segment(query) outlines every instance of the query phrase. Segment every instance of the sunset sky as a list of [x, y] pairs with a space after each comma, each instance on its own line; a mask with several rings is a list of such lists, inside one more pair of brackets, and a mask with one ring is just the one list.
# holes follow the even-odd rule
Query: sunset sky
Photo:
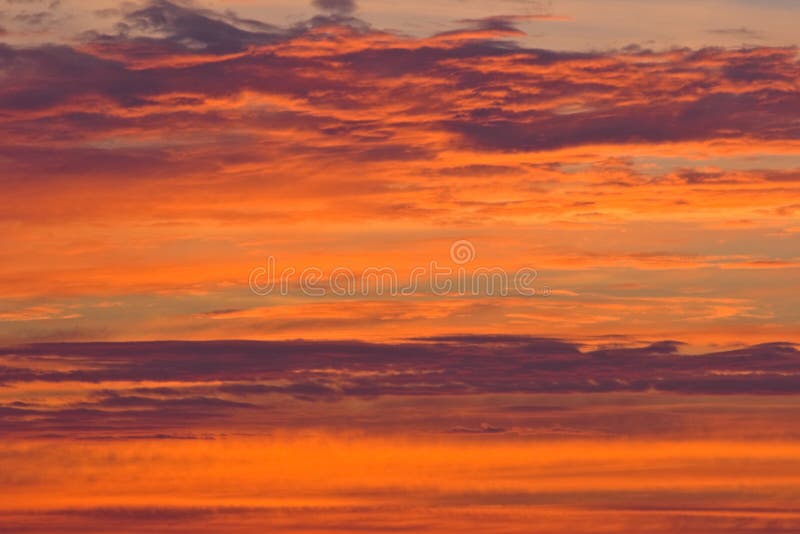
[[800, 2], [793, 0], [193, 0], [0, 0], [0, 499], [0, 533], [84, 532], [524, 532], [651, 533], [800, 532], [800, 200]]

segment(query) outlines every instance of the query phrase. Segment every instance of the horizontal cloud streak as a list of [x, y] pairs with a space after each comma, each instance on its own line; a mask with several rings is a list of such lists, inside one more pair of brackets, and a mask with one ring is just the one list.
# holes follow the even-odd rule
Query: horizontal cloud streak
[[[443, 393], [552, 393], [646, 391], [651, 390], [731, 394], [800, 393], [800, 377], [797, 373], [800, 353], [791, 343], [772, 343], [723, 352], [694, 355], [678, 354], [679, 343], [667, 341], [641, 347], [582, 350], [580, 345], [561, 340], [518, 336], [450, 336], [403, 343], [324, 342], [261, 342], [253, 341], [42, 344], [4, 349], [3, 353], [14, 358], [14, 366], [0, 367], [0, 382], [8, 384], [38, 381], [54, 382], [165, 381], [207, 382], [212, 381], [290, 381], [290, 386], [232, 385], [220, 388], [227, 393], [239, 394], [279, 392], [311, 398], [333, 396], [422, 395]], [[39, 358], [56, 356], [63, 365], [75, 364], [80, 369], [48, 371], [35, 368]], [[101, 402], [106, 406], [142, 406], [150, 402], [143, 398], [110, 396]], [[184, 403], [210, 402], [200, 398], [184, 399]]]

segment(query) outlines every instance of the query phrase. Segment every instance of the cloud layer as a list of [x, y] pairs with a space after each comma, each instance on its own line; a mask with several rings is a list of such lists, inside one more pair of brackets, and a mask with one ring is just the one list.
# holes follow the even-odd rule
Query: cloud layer
[[[381, 399], [405, 399], [421, 428], [449, 424], [423, 406], [432, 399], [461, 397], [465, 403], [491, 395], [508, 397], [506, 401], [493, 401], [473, 415], [496, 421], [523, 417], [545, 418], [552, 424], [570, 419], [558, 411], [571, 395], [638, 393], [690, 395], [797, 395], [800, 391], [800, 378], [797, 373], [800, 352], [791, 344], [777, 343], [701, 355], [680, 355], [678, 343], [668, 341], [637, 347], [585, 350], [580, 345], [561, 340], [515, 336], [453, 336], [390, 344], [374, 344], [359, 342], [181, 342], [42, 344], [3, 350], [0, 383], [7, 388], [0, 406], [1, 425], [5, 432], [88, 433], [95, 436], [167, 433], [177, 437], [203, 434], [227, 420], [228, 432], [239, 427], [255, 429], [281, 421], [292, 426], [293, 410], [281, 416], [274, 406], [321, 402], [319, 421], [337, 419], [333, 413], [351, 401], [365, 402], [365, 409], [381, 414]], [[507, 427], [472, 419], [472, 427], [461, 422], [438, 430], [460, 433], [503, 433]], [[512, 396], [563, 395], [565, 400], [542, 406]], [[46, 393], [54, 387], [77, 392], [57, 402]], [[576, 428], [606, 423], [589, 423], [577, 412]], [[365, 426], [385, 427], [388, 423], [379, 419]], [[628, 432], [614, 426], [614, 432]]]

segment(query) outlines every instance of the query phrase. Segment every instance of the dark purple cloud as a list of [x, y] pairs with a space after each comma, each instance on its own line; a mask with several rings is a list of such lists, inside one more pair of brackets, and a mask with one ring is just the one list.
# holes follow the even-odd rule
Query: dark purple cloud
[[447, 431], [448, 433], [461, 434], [502, 434], [508, 431], [507, 429], [500, 427], [490, 425], [490, 424], [485, 423], [478, 427], [465, 427], [461, 426], [452, 428]]
[[150, 408], [162, 410], [176, 409], [180, 410], [184, 409], [205, 411], [229, 408], [253, 408], [253, 404], [232, 401], [211, 397], [193, 397], [161, 399], [143, 396], [128, 396], [110, 392], [91, 405], [103, 408]]
[[261, 45], [282, 40], [286, 33], [274, 26], [263, 22], [240, 18], [232, 13], [218, 13], [208, 10], [191, 8], [164, 0], [155, 0], [145, 7], [128, 12], [117, 25], [118, 34], [108, 35], [87, 33], [87, 37], [99, 44], [110, 46], [117, 44], [122, 46], [133, 45], [142, 53], [148, 51], [152, 54], [197, 51], [218, 54], [240, 51], [251, 45]]
[[313, 5], [319, 9], [337, 14], [352, 14], [357, 8], [355, 0], [313, 0]]
[[[800, 394], [800, 351], [791, 343], [770, 343], [721, 352], [682, 355], [678, 341], [664, 341], [640, 346], [592, 350], [567, 340], [520, 336], [455, 336], [415, 339], [404, 343], [368, 343], [353, 341], [253, 341], [74, 343], [37, 344], [0, 349], [0, 388], [6, 388], [0, 407], [0, 435], [68, 436], [72, 439], [134, 439], [152, 435], [205, 437], [219, 433], [267, 433], [276, 428], [360, 428], [366, 431], [394, 429], [470, 434], [531, 433], [544, 436], [563, 435], [566, 427], [598, 435], [653, 435], [677, 432], [700, 417], [726, 435], [734, 435], [739, 424], [753, 429], [753, 418], [763, 417], [763, 403], [748, 411], [747, 402], [737, 401], [734, 412], [722, 396], [745, 396], [775, 396], [774, 434], [796, 432], [791, 420], [794, 406], [776, 399]], [[82, 382], [83, 395], [33, 400], [23, 393], [31, 382], [50, 382], [55, 389], [64, 382]], [[632, 392], [645, 404], [633, 411], [626, 409]], [[656, 392], [686, 407], [664, 408]], [[711, 397], [718, 399], [716, 409], [706, 407]], [[55, 357], [61, 370], [47, 368]]]
[[[9, 384], [36, 380], [56, 382], [79, 381], [94, 383], [113, 381], [146, 381], [231, 382], [217, 389], [221, 393], [237, 396], [276, 393], [304, 399], [329, 399], [347, 396], [416, 395], [476, 393], [553, 393], [663, 390], [690, 393], [800, 393], [800, 352], [790, 343], [763, 344], [732, 351], [687, 356], [679, 353], [680, 342], [665, 341], [634, 348], [584, 350], [577, 344], [564, 340], [518, 336], [449, 336], [392, 344], [353, 342], [262, 342], [250, 341], [39, 344], [5, 349], [1, 352], [15, 355], [16, 362], [31, 361], [29, 369], [24, 364], [0, 368], [0, 382]], [[181, 391], [141, 388], [130, 396], [109, 396], [98, 403], [101, 408], [113, 405], [181, 407], [194, 405], [212, 407], [220, 401], [186, 393], [183, 399], [174, 399]], [[55, 354], [64, 362], [93, 362], [92, 368], [61, 371], [44, 371], [33, 365], [38, 358]], [[232, 407], [226, 400], [218, 405]], [[153, 395], [166, 398], [152, 400]]]

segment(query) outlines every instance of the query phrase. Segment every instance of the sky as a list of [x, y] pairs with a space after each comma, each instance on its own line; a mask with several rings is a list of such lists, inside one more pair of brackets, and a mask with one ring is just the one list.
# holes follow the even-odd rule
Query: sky
[[134, 1], [0, 0], [0, 527], [1, 532], [263, 532], [266, 525], [275, 532], [524, 532], [533, 521], [545, 532], [631, 532], [689, 532], [794, 532], [800, 529], [798, 438], [800, 367], [800, 66], [796, 28], [800, 3], [788, 0], [494, 0]]

